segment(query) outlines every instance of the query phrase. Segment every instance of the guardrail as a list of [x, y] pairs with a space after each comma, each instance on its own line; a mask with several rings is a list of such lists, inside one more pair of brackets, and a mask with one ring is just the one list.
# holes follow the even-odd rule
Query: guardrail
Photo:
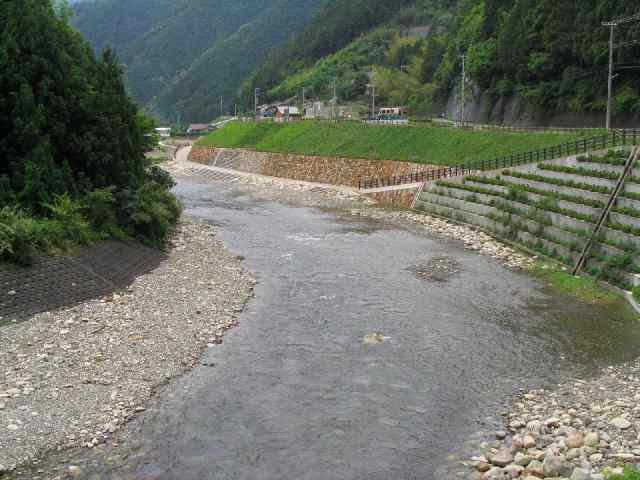
[[614, 130], [607, 134], [582, 139], [557, 145], [487, 160], [475, 161], [464, 164], [397, 176], [363, 179], [359, 180], [358, 185], [360, 190], [392, 186], [420, 182], [425, 182], [475, 173], [480, 171], [495, 170], [503, 168], [508, 168], [520, 165], [539, 162], [617, 146], [636, 145], [640, 144], [640, 129], [629, 129], [627, 130]]

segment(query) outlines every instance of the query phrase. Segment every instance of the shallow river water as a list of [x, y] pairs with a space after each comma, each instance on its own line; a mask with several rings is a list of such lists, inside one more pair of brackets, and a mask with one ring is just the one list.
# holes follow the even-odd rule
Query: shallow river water
[[[334, 212], [258, 200], [245, 191], [183, 182], [176, 189], [186, 205], [186, 213], [218, 224], [220, 237], [231, 251], [246, 258], [245, 266], [259, 279], [254, 295], [237, 328], [228, 332], [223, 344], [208, 350], [201, 366], [164, 388], [151, 408], [130, 426], [117, 448], [109, 447], [87, 460], [93, 466], [82, 470], [91, 478], [183, 479], [313, 479], [384, 480], [453, 478], [450, 455], [459, 452], [463, 441], [498, 427], [500, 407], [520, 388], [551, 385], [567, 374], [589, 375], [599, 366], [631, 359], [640, 340], [638, 328], [616, 317], [616, 313], [583, 305], [566, 297], [553, 295], [527, 275], [508, 270], [496, 260], [464, 249], [458, 242], [443, 240], [416, 229], [345, 216]], [[443, 268], [437, 275], [429, 275], [428, 268]]]

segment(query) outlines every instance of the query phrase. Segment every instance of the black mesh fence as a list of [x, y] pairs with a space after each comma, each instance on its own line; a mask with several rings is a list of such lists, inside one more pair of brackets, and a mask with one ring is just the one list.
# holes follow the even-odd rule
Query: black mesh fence
[[23, 320], [38, 313], [69, 306], [91, 299], [100, 297], [127, 287], [138, 276], [154, 269], [165, 257], [164, 253], [133, 242], [107, 241], [81, 250], [74, 255], [55, 257], [37, 257], [31, 266], [27, 267], [0, 264], [0, 324], [5, 324], [15, 320]]

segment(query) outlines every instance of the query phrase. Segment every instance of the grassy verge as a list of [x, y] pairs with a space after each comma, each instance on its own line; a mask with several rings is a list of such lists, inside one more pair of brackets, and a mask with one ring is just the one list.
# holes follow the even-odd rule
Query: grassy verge
[[621, 294], [616, 291], [604, 288], [595, 278], [585, 276], [575, 277], [570, 274], [569, 271], [547, 262], [537, 262], [531, 271], [534, 276], [546, 283], [552, 288], [562, 293], [573, 296], [586, 303], [602, 305], [610, 305], [626, 303], [626, 301]]
[[254, 148], [261, 151], [288, 152], [303, 154], [412, 161], [436, 165], [450, 165], [492, 158], [554, 145], [580, 138], [580, 132], [558, 133], [530, 133], [495, 131], [474, 131], [428, 126], [405, 127], [386, 125], [367, 125], [360, 122], [342, 122], [338, 123], [307, 121], [287, 123], [266, 122], [232, 122], [199, 141], [197, 145], [214, 146], [232, 148]]

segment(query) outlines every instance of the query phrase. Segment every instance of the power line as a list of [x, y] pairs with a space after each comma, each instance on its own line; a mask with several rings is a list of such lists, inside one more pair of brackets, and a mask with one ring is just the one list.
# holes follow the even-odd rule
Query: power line
[[631, 46], [633, 45], [640, 44], [640, 40], [632, 40], [624, 42], [615, 45], [614, 48], [619, 48], [627, 46]]
[[638, 20], [640, 20], [640, 12], [637, 13], [631, 16], [612, 20], [607, 22], [602, 22], [603, 27], [604, 26], [615, 26], [626, 23], [632, 22]]
[[602, 25], [610, 28], [609, 51], [609, 62], [608, 85], [607, 110], [606, 115], [606, 127], [609, 131], [611, 124], [612, 100], [613, 96], [614, 60], [614, 49], [622, 46], [626, 46], [629, 42], [624, 42], [614, 47], [614, 31], [616, 26], [627, 23], [640, 20], [640, 11], [637, 14], [627, 17], [612, 20], [608, 22], [603, 22]]

